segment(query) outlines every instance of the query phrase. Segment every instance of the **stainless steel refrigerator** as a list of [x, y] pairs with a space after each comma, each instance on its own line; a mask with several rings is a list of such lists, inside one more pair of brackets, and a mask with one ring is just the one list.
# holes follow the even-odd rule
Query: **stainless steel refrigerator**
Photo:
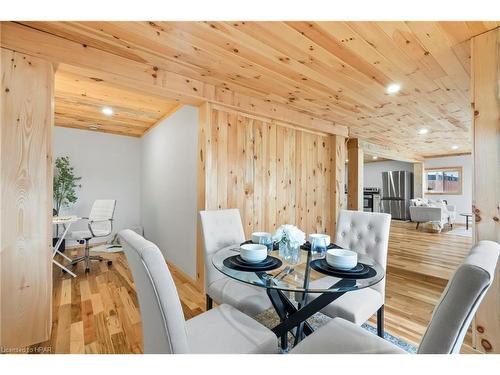
[[409, 209], [410, 201], [413, 197], [413, 173], [405, 171], [389, 171], [387, 172], [382, 172], [382, 196], [381, 200], [382, 212], [389, 213], [391, 214], [393, 219], [406, 220], [410, 219]]

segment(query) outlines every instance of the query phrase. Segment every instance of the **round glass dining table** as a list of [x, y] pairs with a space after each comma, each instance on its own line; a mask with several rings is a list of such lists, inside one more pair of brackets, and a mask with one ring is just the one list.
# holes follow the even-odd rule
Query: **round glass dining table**
[[[288, 333], [294, 331], [295, 343], [314, 331], [306, 320], [345, 293], [373, 286], [382, 280], [385, 276], [384, 268], [370, 257], [360, 254], [358, 256], [358, 262], [370, 267], [370, 272], [359, 278], [353, 275], [348, 275], [344, 277], [333, 277], [318, 271], [310, 264], [319, 257], [306, 250], [301, 250], [298, 263], [294, 264], [287, 263], [280, 255], [278, 250], [272, 251], [269, 255], [282, 261], [281, 267], [268, 271], [243, 271], [227, 267], [224, 263], [225, 259], [239, 254], [239, 245], [232, 245], [217, 251], [212, 258], [212, 262], [215, 268], [223, 274], [233, 279], [265, 289], [280, 319], [280, 323], [271, 330], [281, 339], [282, 350], [286, 351], [288, 343]], [[307, 294], [316, 294], [315, 299], [308, 299]]]

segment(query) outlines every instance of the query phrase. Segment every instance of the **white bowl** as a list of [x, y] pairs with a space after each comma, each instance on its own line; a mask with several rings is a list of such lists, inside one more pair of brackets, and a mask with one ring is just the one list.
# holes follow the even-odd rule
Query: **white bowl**
[[331, 241], [330, 243], [331, 240], [330, 236], [326, 234], [309, 234], [308, 239], [312, 246], [312, 243], [313, 239], [318, 238], [324, 238], [325, 240], [326, 246], [330, 245]]
[[358, 258], [358, 254], [354, 251], [342, 249], [329, 249], [326, 254], [326, 262], [332, 267], [341, 270], [348, 270], [354, 268], [357, 264]]
[[257, 263], [262, 261], [267, 258], [267, 248], [265, 245], [253, 244], [245, 244], [240, 247], [240, 255], [242, 259], [249, 263]]
[[261, 238], [268, 238], [272, 237], [272, 234], [267, 232], [255, 232], [251, 234], [251, 239], [254, 244], [259, 244]]

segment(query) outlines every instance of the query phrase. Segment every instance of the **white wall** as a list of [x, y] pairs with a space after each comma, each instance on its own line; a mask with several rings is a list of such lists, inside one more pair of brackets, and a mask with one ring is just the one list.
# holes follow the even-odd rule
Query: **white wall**
[[439, 158], [425, 159], [424, 164], [425, 168], [456, 167], [462, 167], [462, 195], [448, 195], [424, 194], [425, 197], [436, 200], [446, 199], [450, 205], [456, 205], [457, 213], [456, 221], [465, 224], [465, 217], [458, 214], [463, 213], [470, 213], [472, 209], [472, 159], [471, 155], [462, 155], [460, 156], [441, 157]]
[[[59, 127], [55, 126], [54, 131], [54, 159], [58, 156], [68, 156], [77, 176], [81, 176], [81, 188], [77, 190], [78, 201], [74, 205], [63, 210], [61, 214], [73, 214], [79, 216], [88, 217], [93, 202], [97, 199], [117, 199], [114, 221], [114, 232], [127, 228], [138, 226], [141, 222], [140, 194], [141, 140], [137, 138]], [[87, 229], [86, 221], [81, 221], [72, 225], [71, 230], [82, 230]]]
[[389, 171], [408, 171], [413, 172], [413, 164], [411, 163], [399, 161], [387, 160], [389, 161], [384, 161], [364, 163], [364, 187], [377, 187], [382, 189], [382, 172]]
[[197, 212], [197, 166], [198, 144], [198, 109], [190, 106], [184, 106], [153, 129], [142, 138], [142, 220], [146, 238], [158, 245], [168, 261], [170, 261], [191, 277], [196, 278], [196, 234]]

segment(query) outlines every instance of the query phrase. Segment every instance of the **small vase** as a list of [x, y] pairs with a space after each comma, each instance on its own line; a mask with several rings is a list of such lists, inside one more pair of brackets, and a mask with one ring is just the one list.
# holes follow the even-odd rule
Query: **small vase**
[[279, 256], [283, 259], [288, 263], [291, 264], [295, 264], [299, 263], [300, 257], [300, 246], [291, 246], [289, 242], [280, 242], [279, 245]]

